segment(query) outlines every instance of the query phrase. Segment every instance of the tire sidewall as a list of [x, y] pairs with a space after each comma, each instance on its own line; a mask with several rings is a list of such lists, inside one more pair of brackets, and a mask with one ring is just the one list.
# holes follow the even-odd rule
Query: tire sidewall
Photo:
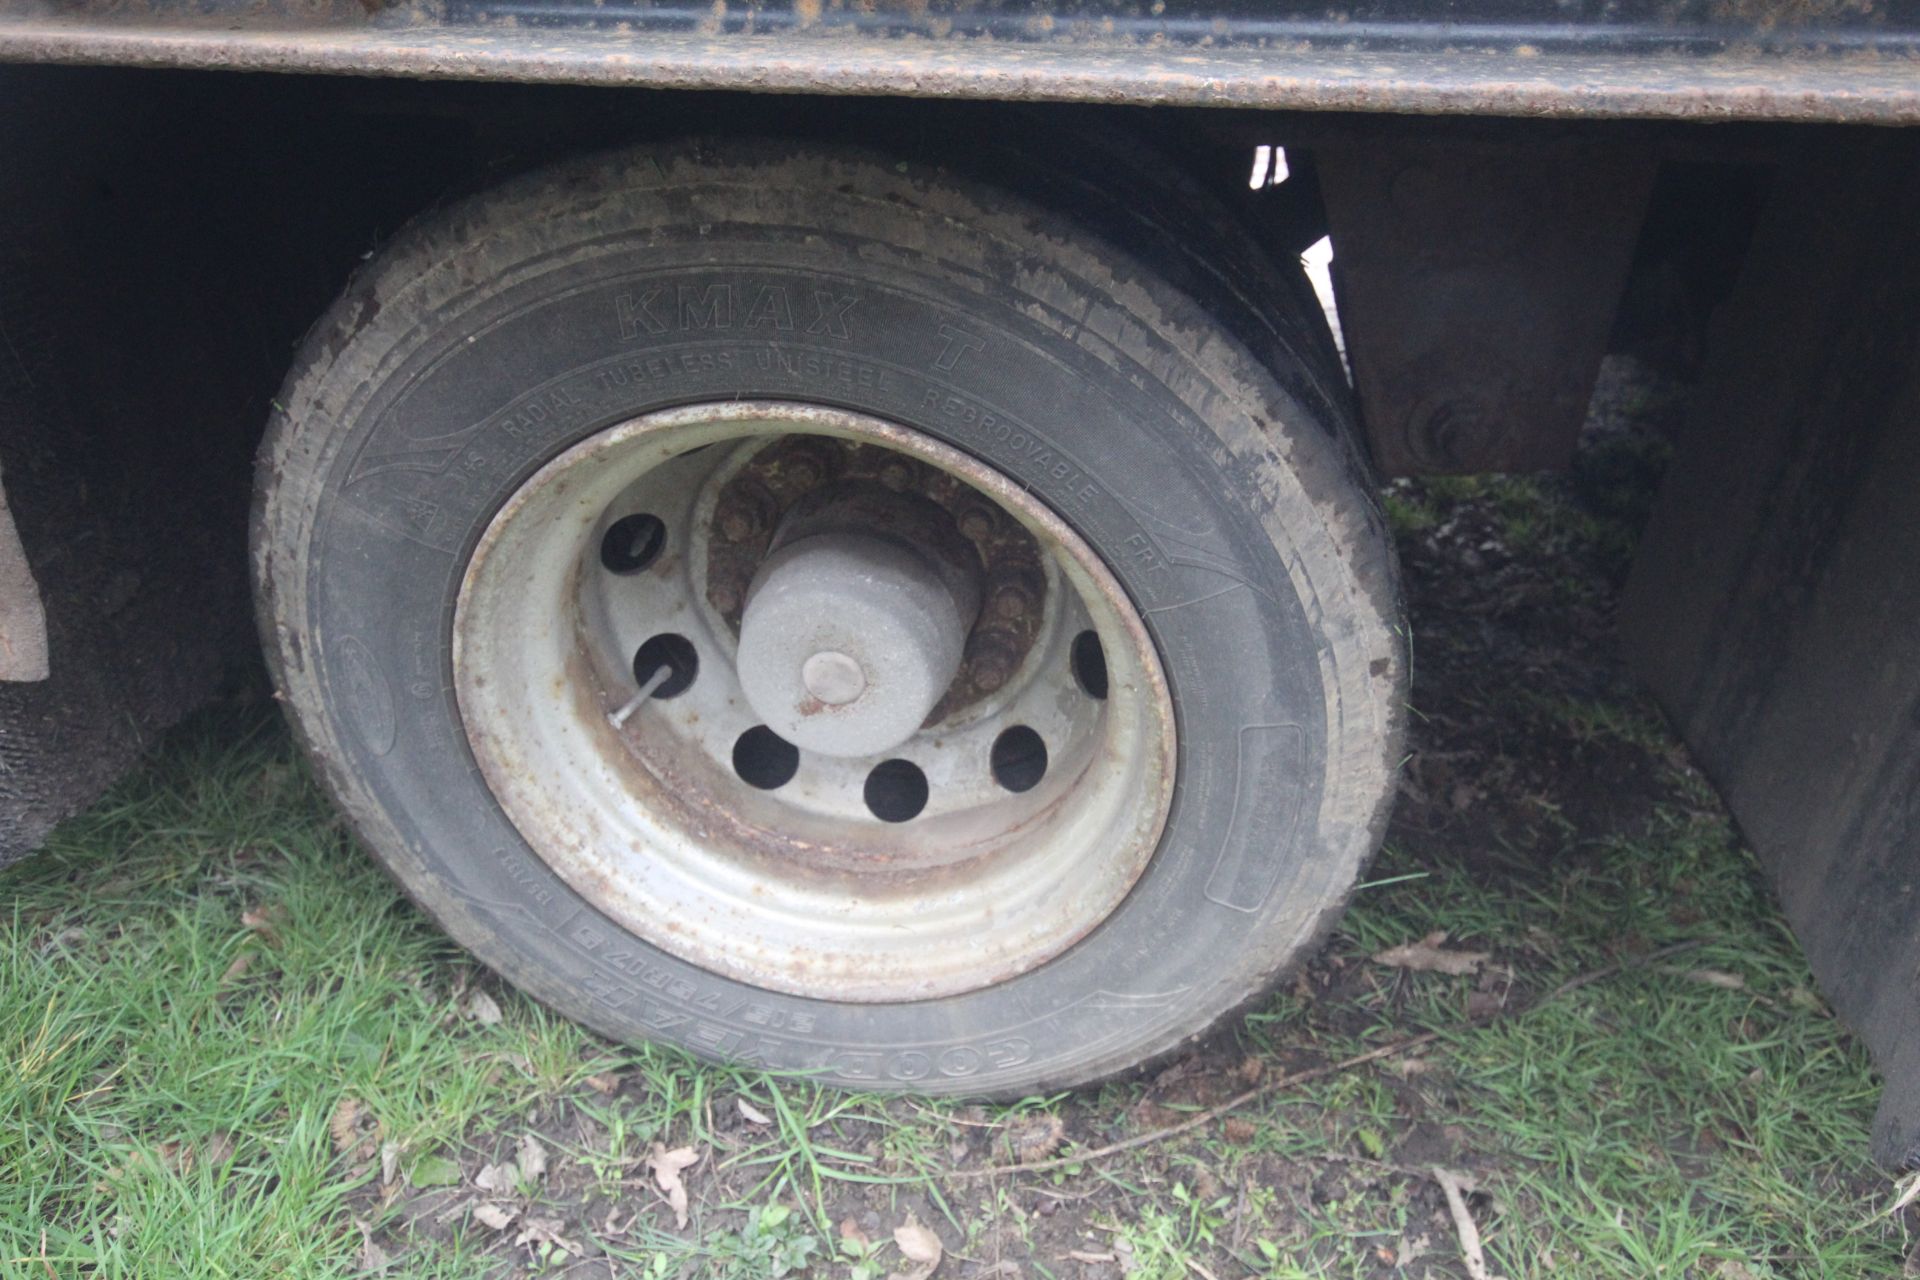
[[[955, 218], [956, 185], [842, 156], [797, 159], [745, 149], [613, 158], [564, 166], [427, 221], [369, 270], [311, 342], [270, 443], [260, 510], [263, 617], [301, 733], [363, 835], [416, 899], [481, 958], [532, 993], [609, 1035], [671, 1041], [702, 1054], [856, 1083], [986, 1093], [1079, 1083], [1161, 1051], [1219, 1018], [1313, 941], [1357, 875], [1373, 834], [1340, 764], [1391, 750], [1390, 714], [1354, 717], [1330, 652], [1381, 646], [1365, 592], [1321, 589], [1302, 566], [1334, 562], [1325, 497], [1277, 481], [1329, 473], [1327, 433], [1245, 361], [1183, 354], [1146, 275], [1086, 279], [1103, 255], [1064, 248], [1024, 209], [1026, 236], [1007, 232], [1005, 207]], [[452, 691], [450, 630], [463, 569], [481, 530], [527, 475], [576, 441], [657, 408], [726, 399], [807, 400], [901, 422], [985, 461], [1022, 483], [1101, 553], [1148, 624], [1174, 697], [1179, 737], [1178, 787], [1162, 844], [1130, 896], [1102, 926], [1054, 962], [972, 994], [900, 1004], [842, 1005], [761, 990], [706, 972], [657, 950], [594, 909], [528, 849], [480, 779]]]

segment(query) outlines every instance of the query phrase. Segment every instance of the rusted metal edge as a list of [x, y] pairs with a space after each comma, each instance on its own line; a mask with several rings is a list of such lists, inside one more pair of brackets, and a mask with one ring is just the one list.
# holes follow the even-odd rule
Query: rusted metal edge
[[1881, 51], [1796, 57], [1734, 51], [1714, 55], [1486, 52], [1464, 50], [1370, 51], [1204, 48], [1127, 44], [1035, 45], [986, 40], [728, 35], [720, 38], [682, 33], [426, 26], [253, 27], [0, 15], [0, 61], [223, 69], [622, 86], [1128, 104], [1510, 116], [1848, 122], [1896, 125], [1920, 123], [1920, 59]]
[[0, 487], [0, 682], [35, 682], [47, 680], [51, 674], [49, 644], [45, 606], [4, 491]]

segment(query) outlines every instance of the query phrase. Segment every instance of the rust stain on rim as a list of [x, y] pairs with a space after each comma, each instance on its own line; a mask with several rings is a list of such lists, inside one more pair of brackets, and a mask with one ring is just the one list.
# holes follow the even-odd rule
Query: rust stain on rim
[[[481, 772], [533, 852], [615, 919], [664, 950], [728, 976], [791, 993], [872, 1002], [959, 994], [1013, 978], [1070, 949], [1117, 909], [1154, 855], [1171, 806], [1177, 759], [1171, 696], [1151, 638], [1113, 573], [1059, 516], [993, 467], [916, 431], [870, 416], [791, 402], [703, 404], [653, 413], [606, 430], [555, 457], [501, 506], [468, 564], [455, 621], [456, 694]], [[810, 433], [878, 444], [953, 474], [1024, 524], [1073, 579], [1071, 627], [1055, 627], [1051, 653], [1062, 663], [1036, 665], [1002, 710], [1057, 697], [1065, 648], [1081, 627], [1094, 624], [1128, 675], [1125, 693], [1076, 713], [1082, 726], [1043, 787], [1017, 793], [959, 786], [945, 811], [910, 829], [881, 821], [785, 823], [731, 772], [674, 735], [656, 711], [611, 724], [608, 713], [631, 693], [614, 660], [582, 644], [581, 565], [579, 532], [608, 517], [607, 495], [629, 492], [673, 458], [693, 458], [696, 441], [744, 448], [773, 435]], [[511, 713], [515, 688], [548, 685], [562, 671], [567, 689], [530, 715]], [[934, 736], [998, 734], [1001, 719], [990, 716]], [[487, 621], [502, 600], [525, 598], [527, 620]], [[714, 451], [701, 489], [722, 483], [726, 450]], [[554, 506], [565, 479], [598, 471], [599, 476]], [[529, 536], [525, 528], [557, 529], [556, 511], [571, 511], [569, 532]], [[608, 779], [597, 797], [571, 780], [579, 772]], [[528, 729], [523, 722], [541, 714], [574, 728]], [[543, 744], [564, 740], [576, 757], [542, 756]], [[535, 584], [563, 582], [559, 597]], [[688, 493], [689, 516], [703, 500]]]

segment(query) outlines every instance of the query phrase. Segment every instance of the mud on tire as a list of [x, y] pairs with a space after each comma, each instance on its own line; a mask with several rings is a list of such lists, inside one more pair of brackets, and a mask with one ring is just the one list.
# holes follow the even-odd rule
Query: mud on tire
[[[365, 843], [448, 932], [522, 989], [609, 1036], [670, 1042], [704, 1056], [814, 1073], [831, 1082], [1001, 1095], [1085, 1083], [1147, 1060], [1206, 1030], [1297, 962], [1332, 923], [1381, 835], [1395, 765], [1404, 672], [1390, 551], [1350, 442], [1346, 403], [1296, 281], [1248, 308], [1243, 283], [1188, 281], [1176, 263], [1156, 268], [1047, 204], [887, 155], [735, 141], [653, 148], [563, 163], [421, 220], [365, 269], [304, 345], [261, 456], [253, 536], [257, 607], [266, 643], [299, 735]], [[1176, 708], [1178, 785], [1156, 852], [1112, 914], [1062, 954], [998, 982], [942, 998], [844, 1001], [772, 990], [697, 967], [618, 923], [524, 840], [476, 767], [456, 695], [450, 637], [464, 572], [484, 529], [526, 479], [576, 443], [666, 407], [739, 400], [819, 404], [900, 425], [996, 469], [1038, 500], [1099, 554], [1145, 623]]]

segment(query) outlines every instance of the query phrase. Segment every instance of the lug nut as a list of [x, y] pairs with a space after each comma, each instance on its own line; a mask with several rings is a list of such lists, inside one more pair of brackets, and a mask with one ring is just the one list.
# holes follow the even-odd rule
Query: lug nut
[[992, 612], [1001, 619], [1014, 620], [1029, 614], [1037, 605], [1039, 593], [1033, 575], [1023, 570], [1013, 569], [997, 573], [989, 587], [988, 596]]
[[885, 462], [878, 470], [877, 477], [882, 485], [895, 492], [905, 492], [913, 483], [914, 473], [910, 463], [898, 459]]
[[788, 444], [779, 462], [780, 469], [785, 478], [802, 491], [816, 487], [837, 473], [839, 460], [837, 447], [824, 440], [794, 440]]
[[997, 523], [991, 511], [984, 507], [974, 506], [962, 512], [957, 522], [960, 532], [971, 540], [980, 541], [992, 536]]
[[773, 497], [763, 487], [751, 481], [744, 480], [731, 485], [723, 500], [717, 523], [722, 536], [736, 544], [762, 535], [770, 525], [774, 509]]
[[1010, 638], [999, 632], [982, 632], [976, 636], [975, 650], [968, 663], [974, 685], [983, 691], [992, 692], [1004, 686], [1014, 673], [1016, 655]]

